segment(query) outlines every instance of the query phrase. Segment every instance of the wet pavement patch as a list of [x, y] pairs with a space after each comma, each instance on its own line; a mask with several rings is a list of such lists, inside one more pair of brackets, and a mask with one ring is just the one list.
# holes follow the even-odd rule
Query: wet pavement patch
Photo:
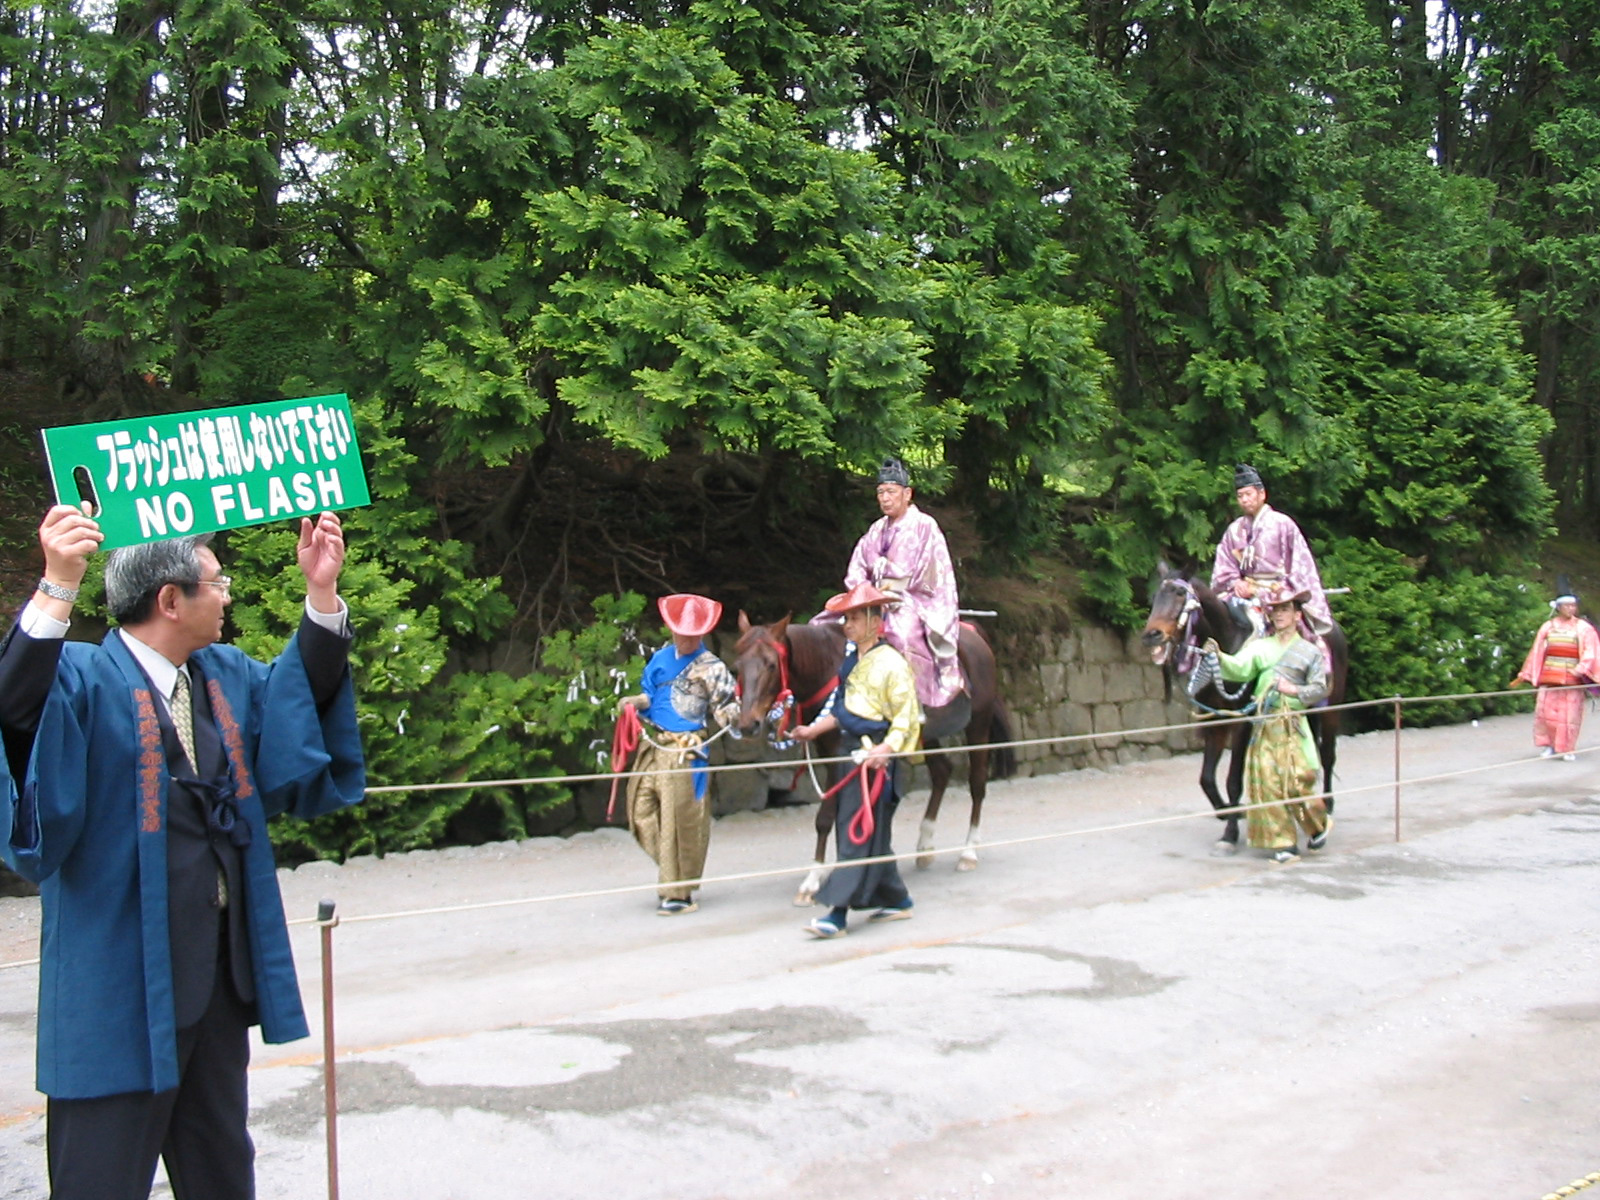
[[[403, 1062], [366, 1059], [339, 1063], [337, 1075], [340, 1115], [372, 1115], [413, 1107], [441, 1111], [469, 1109], [532, 1122], [555, 1111], [604, 1116], [639, 1108], [679, 1106], [699, 1098], [763, 1100], [794, 1085], [795, 1073], [787, 1068], [748, 1061], [748, 1053], [838, 1043], [868, 1035], [870, 1029], [859, 1017], [821, 1006], [786, 1006], [668, 1020], [628, 1021], [550, 1027], [565, 1042], [582, 1037], [623, 1051], [608, 1068], [555, 1082], [515, 1086], [424, 1082]], [[252, 1121], [283, 1136], [305, 1137], [320, 1128], [322, 1119], [321, 1074], [301, 1088], [255, 1113]]]
[[1600, 1003], [1581, 1003], [1568, 1005], [1552, 1006], [1535, 1009], [1534, 1011], [1554, 1020], [1588, 1023], [1600, 1021]]
[[974, 942], [966, 944], [965, 949], [998, 951], [1035, 955], [1054, 961], [1076, 963], [1089, 969], [1092, 979], [1087, 985], [1034, 989], [1007, 993], [1008, 997], [1016, 999], [1045, 998], [1066, 998], [1096, 1001], [1127, 999], [1155, 994], [1179, 981], [1179, 977], [1157, 975], [1130, 961], [1104, 956], [1087, 955], [1058, 949], [1050, 946]]
[[1504, 865], [1449, 863], [1412, 853], [1385, 853], [1378, 851], [1349, 857], [1319, 857], [1297, 863], [1286, 869], [1265, 871], [1261, 876], [1246, 882], [1246, 886], [1296, 889], [1336, 899], [1356, 899], [1366, 894], [1361, 885], [1380, 886], [1420, 881], [1437, 882], [1454, 881], [1504, 870]]
[[1340, 883], [1312, 874], [1297, 874], [1289, 884], [1296, 890], [1334, 900], [1355, 900], [1365, 898], [1368, 894], [1366, 890], [1349, 884]]
[[980, 1052], [989, 1050], [1002, 1041], [1002, 1035], [997, 1033], [981, 1039], [950, 1041], [939, 1043], [937, 1049], [940, 1054], [947, 1057], [959, 1053]]

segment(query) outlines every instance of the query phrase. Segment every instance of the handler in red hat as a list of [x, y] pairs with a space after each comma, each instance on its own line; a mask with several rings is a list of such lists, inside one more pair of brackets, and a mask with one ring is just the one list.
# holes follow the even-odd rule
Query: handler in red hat
[[[865, 752], [861, 776], [846, 783], [840, 793], [836, 814], [836, 848], [838, 864], [817, 895], [817, 902], [831, 906], [829, 914], [811, 921], [806, 930], [819, 939], [846, 934], [849, 910], [872, 909], [869, 921], [905, 919], [912, 915], [913, 902], [894, 862], [847, 866], [849, 860], [891, 855], [891, 820], [904, 791], [905, 759], [893, 756], [918, 749], [922, 719], [913, 672], [904, 655], [882, 639], [883, 610], [897, 598], [866, 582], [828, 600], [825, 611], [842, 615], [845, 634], [852, 644], [839, 671], [839, 685], [816, 721], [795, 730], [795, 737], [809, 741], [835, 728], [842, 730], [845, 751], [860, 746]], [[875, 804], [871, 798], [878, 771], [884, 772]]]
[[726, 665], [703, 644], [703, 636], [716, 626], [722, 612], [720, 603], [696, 594], [676, 594], [659, 598], [658, 609], [674, 640], [653, 654], [642, 675], [640, 694], [623, 698], [622, 705], [637, 708], [643, 723], [643, 735], [633, 769], [642, 773], [630, 778], [627, 791], [629, 826], [640, 846], [658, 863], [660, 884], [657, 915], [670, 916], [696, 911], [695, 886], [679, 882], [703, 876], [712, 817], [706, 797], [707, 773], [701, 768], [690, 774], [684, 768], [703, 767], [707, 760], [703, 746], [708, 717], [723, 727], [735, 721], [740, 711], [733, 678]]

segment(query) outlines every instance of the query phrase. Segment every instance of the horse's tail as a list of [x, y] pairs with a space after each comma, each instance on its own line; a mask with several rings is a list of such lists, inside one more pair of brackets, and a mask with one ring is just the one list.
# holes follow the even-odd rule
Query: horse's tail
[[1014, 737], [1010, 714], [1003, 700], [996, 696], [986, 741], [997, 745], [990, 753], [989, 779], [1004, 779], [1013, 777], [1017, 769], [1017, 758], [1015, 748], [1010, 744]]

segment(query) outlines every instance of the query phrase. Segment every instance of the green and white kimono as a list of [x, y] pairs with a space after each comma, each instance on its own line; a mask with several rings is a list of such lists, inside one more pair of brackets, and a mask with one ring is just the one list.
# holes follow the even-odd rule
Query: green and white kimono
[[[1271, 634], [1248, 642], [1237, 654], [1218, 653], [1222, 677], [1231, 682], [1251, 681], [1258, 712], [1246, 756], [1247, 794], [1252, 805], [1247, 818], [1248, 845], [1270, 849], [1295, 849], [1297, 822], [1310, 838], [1322, 832], [1328, 824], [1326, 805], [1319, 793], [1320, 757], [1304, 710], [1324, 700], [1330, 687], [1321, 649], [1299, 636], [1286, 643]], [[1290, 697], [1276, 690], [1279, 677], [1297, 686], [1298, 694]]]

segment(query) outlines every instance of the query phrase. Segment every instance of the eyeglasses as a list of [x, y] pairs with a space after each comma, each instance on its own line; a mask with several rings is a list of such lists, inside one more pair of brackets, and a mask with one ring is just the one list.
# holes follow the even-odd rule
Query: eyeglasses
[[225, 575], [220, 575], [214, 579], [197, 581], [201, 584], [218, 588], [225, 594], [231, 594], [232, 577]]

